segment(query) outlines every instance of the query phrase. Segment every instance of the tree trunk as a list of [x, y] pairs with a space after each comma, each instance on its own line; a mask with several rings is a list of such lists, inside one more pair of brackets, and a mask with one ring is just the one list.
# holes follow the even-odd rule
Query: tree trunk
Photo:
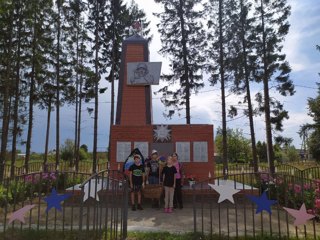
[[250, 74], [248, 68], [247, 44], [247, 42], [245, 36], [245, 20], [243, 14], [244, 8], [243, 4], [243, 0], [240, 1], [241, 7], [241, 23], [242, 31], [241, 35], [242, 39], [243, 57], [244, 62], [245, 74], [245, 80], [246, 92], [248, 104], [248, 115], [250, 127], [251, 141], [252, 150], [253, 162], [254, 172], [258, 172], [258, 162], [256, 145], [255, 134], [254, 124], [253, 117], [253, 113], [251, 97], [249, 76]]
[[181, 42], [183, 47], [182, 51], [183, 51], [184, 73], [185, 82], [186, 86], [185, 85], [186, 91], [185, 90], [186, 97], [185, 95], [186, 101], [186, 124], [190, 124], [191, 123], [190, 106], [190, 88], [189, 75], [189, 71], [187, 55], [188, 50], [187, 47], [187, 37], [185, 31], [185, 27], [183, 11], [184, 1], [182, 0], [180, 0], [179, 8], [180, 7], [178, 14], [179, 14], [181, 31], [182, 35]]
[[114, 124], [114, 105], [115, 91], [114, 87], [115, 75], [115, 63], [116, 65], [115, 56], [116, 47], [115, 44], [115, 24], [117, 17], [117, 13], [115, 10], [114, 3], [112, 0], [112, 4], [113, 22], [113, 26], [112, 45], [112, 53], [111, 62], [112, 60], [111, 67], [111, 73], [110, 77], [111, 85], [111, 103], [110, 122], [109, 136], [108, 153], [108, 161], [110, 161], [111, 157], [111, 131], [112, 127]]
[[52, 109], [51, 102], [51, 98], [50, 96], [48, 104], [47, 121], [46, 135], [45, 150], [44, 161], [43, 165], [43, 169], [46, 173], [47, 170], [48, 156], [49, 134], [50, 136], [50, 127], [51, 111], [51, 107]]
[[1, 142], [0, 163], [0, 182], [2, 182], [4, 177], [5, 164], [6, 158], [7, 146], [9, 127], [10, 116], [9, 105], [9, 90], [10, 86], [11, 70], [12, 45], [12, 20], [13, 10], [11, 10], [10, 17], [10, 24], [8, 27], [9, 36], [8, 37], [8, 47], [6, 63], [6, 69], [5, 80], [3, 81], [7, 81], [5, 85], [4, 83], [3, 105], [3, 112], [2, 129]]
[[98, 60], [99, 50], [99, 37], [98, 33], [99, 29], [99, 3], [100, 2], [96, 1], [96, 14], [95, 25], [96, 23], [95, 30], [95, 83], [94, 88], [95, 96], [95, 100], [94, 121], [94, 129], [93, 150], [93, 167], [92, 172], [96, 174], [97, 160], [97, 143], [98, 123], [98, 109], [99, 103], [98, 105], [99, 78], [99, 68], [98, 64], [99, 58]]
[[24, 164], [26, 173], [28, 173], [29, 168], [29, 164], [31, 148], [32, 131], [33, 127], [33, 111], [34, 99], [33, 101], [34, 95], [35, 81], [34, 77], [35, 71], [34, 63], [33, 63], [31, 75], [30, 93], [29, 96], [29, 114], [28, 130], [26, 146], [26, 153], [25, 162]]
[[57, 22], [57, 46], [56, 73], [56, 150], [55, 167], [57, 171], [59, 169], [58, 168], [60, 160], [60, 50], [61, 52], [60, 45], [61, 25], [61, 18], [60, 20], [61, 14], [61, 5], [60, 0], [57, 0], [58, 15]]
[[[78, 127], [79, 121], [78, 123], [79, 99], [79, 58], [79, 19], [78, 21], [77, 27], [76, 44], [76, 69], [77, 67], [76, 74], [76, 95], [75, 93], [76, 101], [75, 120], [75, 127], [74, 152], [74, 156], [73, 158], [75, 162], [77, 161], [79, 153], [79, 151], [77, 147], [78, 145], [77, 140], [78, 142]], [[70, 167], [74, 166], [74, 162], [72, 160], [70, 163]]]
[[80, 158], [79, 154], [81, 137], [81, 121], [82, 113], [81, 115], [82, 109], [82, 96], [83, 78], [83, 56], [84, 46], [83, 42], [81, 43], [80, 62], [81, 70], [80, 74], [79, 93], [79, 105], [78, 114], [77, 139], [77, 147], [76, 145], [77, 151], [76, 161], [75, 165], [76, 171], [77, 173], [79, 170], [79, 162]]
[[10, 174], [11, 178], [13, 178], [15, 173], [16, 151], [17, 140], [18, 128], [19, 117], [18, 113], [19, 107], [19, 103], [20, 87], [19, 89], [20, 83], [20, 65], [21, 45], [21, 21], [22, 21], [21, 17], [19, 4], [17, 4], [17, 13], [19, 17], [18, 21], [17, 42], [18, 46], [17, 47], [17, 58], [16, 69], [15, 90], [14, 88], [15, 95], [13, 121], [14, 121], [13, 126], [12, 135], [12, 141], [11, 162], [11, 167]]
[[220, 73], [221, 89], [222, 111], [222, 139], [223, 149], [222, 153], [223, 167], [223, 175], [226, 177], [228, 173], [228, 166], [227, 145], [227, 136], [226, 115], [226, 111], [225, 90], [225, 76], [224, 61], [223, 40], [223, 18], [222, 20], [223, 14], [223, 0], [219, 0], [219, 47], [220, 51], [219, 55]]
[[4, 86], [3, 105], [3, 115], [2, 126], [1, 145], [0, 164], [0, 183], [3, 179], [4, 175], [6, 155], [7, 147], [8, 134], [9, 122], [9, 106], [8, 102], [9, 94], [9, 86]]
[[274, 158], [273, 146], [272, 139], [272, 130], [271, 126], [270, 107], [269, 87], [268, 82], [269, 81], [268, 74], [268, 69], [266, 43], [267, 45], [265, 28], [264, 9], [263, 0], [261, 0], [261, 21], [262, 25], [263, 45], [263, 64], [264, 72], [263, 76], [264, 92], [264, 98], [265, 118], [266, 130], [267, 152], [267, 156], [269, 168], [269, 172], [273, 175], [275, 173]]
[[35, 77], [36, 71], [35, 73], [36, 55], [36, 40], [37, 36], [36, 27], [37, 15], [37, 11], [34, 11], [34, 20], [33, 18], [34, 24], [32, 46], [32, 63], [30, 79], [30, 83], [29, 104], [29, 115], [28, 130], [26, 146], [26, 151], [25, 164], [24, 162], [26, 174], [27, 173], [28, 173], [29, 168], [29, 164], [31, 147], [31, 143], [33, 126], [33, 107], [34, 103], [35, 79], [36, 75]]

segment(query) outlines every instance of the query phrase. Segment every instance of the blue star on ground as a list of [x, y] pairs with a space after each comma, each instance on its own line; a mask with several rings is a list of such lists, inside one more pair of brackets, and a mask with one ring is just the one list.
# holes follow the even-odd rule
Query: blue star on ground
[[71, 197], [71, 194], [64, 194], [58, 195], [56, 191], [57, 190], [53, 188], [51, 193], [50, 196], [44, 198], [44, 202], [45, 201], [47, 202], [47, 206], [46, 210], [47, 214], [48, 212], [51, 208], [55, 208], [60, 211], [62, 210], [61, 207], [61, 202], [65, 200], [70, 197]]
[[257, 204], [257, 207], [256, 214], [262, 212], [264, 210], [271, 214], [271, 205], [272, 205], [278, 202], [275, 200], [269, 200], [266, 192], [263, 192], [263, 193], [260, 197], [252, 196], [247, 195], [248, 198], [253, 202]]

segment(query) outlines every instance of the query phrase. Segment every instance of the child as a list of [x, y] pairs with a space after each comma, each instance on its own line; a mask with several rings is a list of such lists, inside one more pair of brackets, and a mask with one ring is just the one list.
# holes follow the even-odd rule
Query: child
[[[157, 184], [158, 186], [159, 182], [159, 177], [160, 173], [159, 164], [159, 159], [157, 150], [152, 150], [151, 157], [150, 161], [148, 161], [147, 166], [147, 183], [151, 185]], [[159, 203], [158, 199], [152, 199], [152, 206], [153, 208], [157, 208], [159, 207]]]
[[163, 169], [162, 173], [163, 177], [163, 183], [165, 190], [165, 205], [164, 212], [167, 213], [172, 213], [173, 203], [174, 191], [176, 183], [176, 173], [177, 173], [176, 169], [173, 165], [172, 158], [170, 155], [167, 159], [167, 164]]
[[135, 199], [135, 193], [137, 193], [138, 197], [138, 204], [137, 208], [140, 210], [144, 210], [143, 209], [141, 205], [141, 191], [144, 186], [145, 178], [144, 172], [145, 173], [144, 167], [141, 163], [140, 160], [140, 156], [136, 154], [135, 156], [134, 154], [134, 164], [129, 168], [130, 176], [131, 197], [132, 206], [132, 210], [135, 211], [136, 210]]

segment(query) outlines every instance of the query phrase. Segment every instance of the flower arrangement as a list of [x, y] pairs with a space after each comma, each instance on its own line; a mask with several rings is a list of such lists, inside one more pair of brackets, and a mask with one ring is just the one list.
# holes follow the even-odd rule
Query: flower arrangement
[[189, 181], [196, 181], [196, 176], [191, 174], [189, 175], [187, 175], [188, 182]]

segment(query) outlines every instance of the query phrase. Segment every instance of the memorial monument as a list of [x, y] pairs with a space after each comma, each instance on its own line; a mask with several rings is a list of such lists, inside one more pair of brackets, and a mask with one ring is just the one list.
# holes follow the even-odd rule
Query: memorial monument
[[186, 124], [176, 125], [154, 124], [152, 117], [152, 100], [151, 85], [159, 84], [161, 63], [157, 63], [149, 62], [149, 54], [148, 41], [136, 33], [123, 41], [117, 105], [116, 114], [116, 123], [111, 129], [111, 150], [110, 169], [122, 169], [123, 163], [134, 148], [139, 148], [144, 157], [148, 157], [153, 149], [157, 149], [160, 156], [165, 156], [177, 152], [179, 156], [179, 161], [183, 163], [185, 175], [194, 174], [199, 182], [209, 176], [214, 177], [214, 148], [213, 125], [203, 124]]

